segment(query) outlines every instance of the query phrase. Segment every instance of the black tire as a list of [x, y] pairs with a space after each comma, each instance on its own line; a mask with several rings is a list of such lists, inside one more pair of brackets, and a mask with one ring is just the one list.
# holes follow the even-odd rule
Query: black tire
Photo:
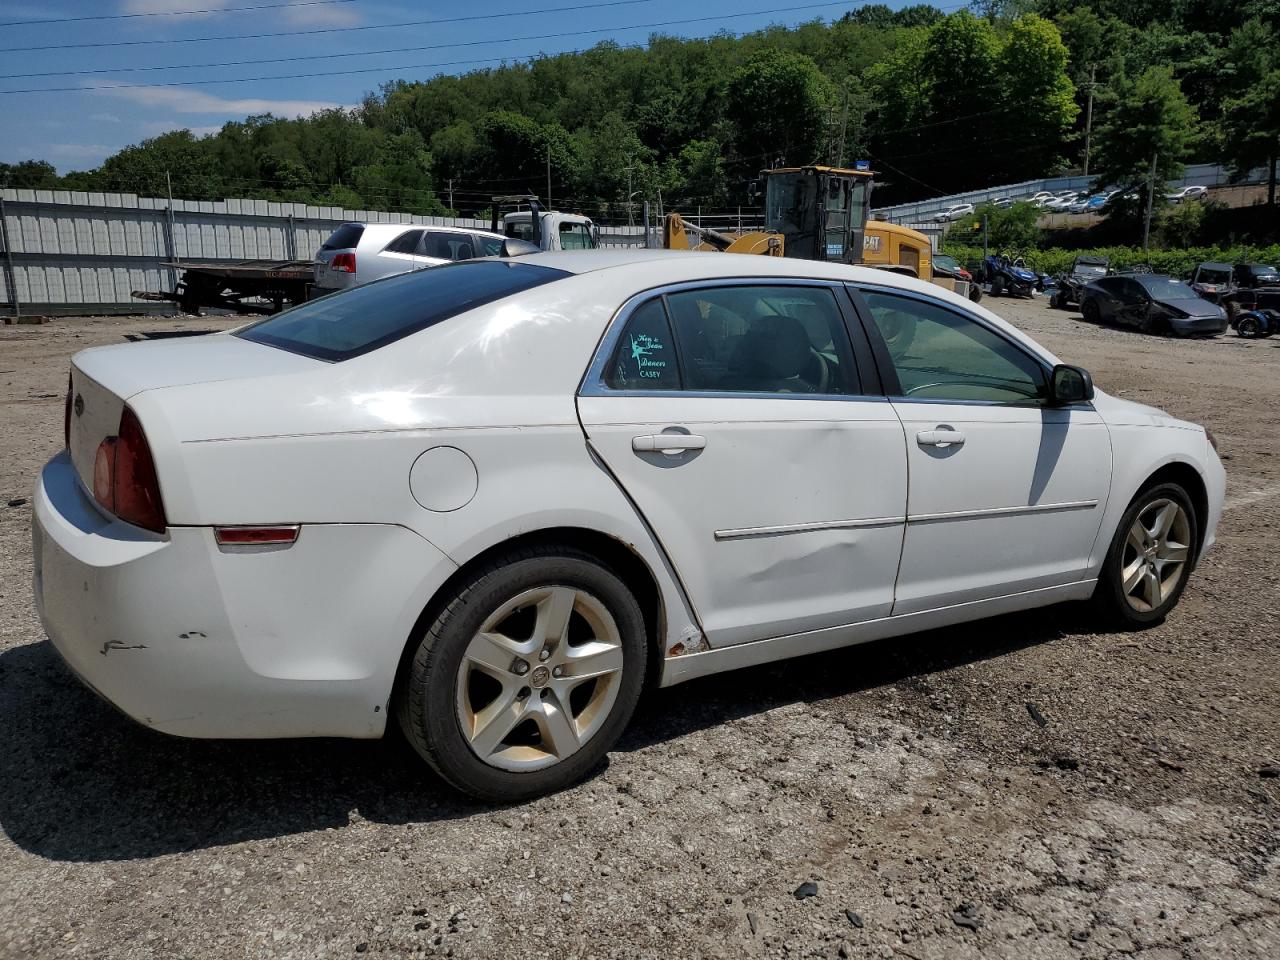
[[[1122, 630], [1139, 629], [1162, 622], [1179, 600], [1196, 562], [1199, 538], [1198, 519], [1189, 496], [1179, 484], [1163, 483], [1142, 490], [1129, 505], [1113, 535], [1093, 596], [1093, 604], [1102, 621], [1107, 625]], [[1189, 527], [1189, 552], [1176, 583], [1163, 603], [1150, 610], [1137, 610], [1127, 599], [1120, 574], [1129, 532], [1138, 516], [1159, 499], [1175, 501], [1185, 513]]]
[[997, 297], [1001, 295], [1003, 288], [1002, 278], [998, 275], [997, 275], [992, 278], [990, 285], [990, 295], [993, 297]]
[[1244, 316], [1239, 321], [1237, 327], [1237, 332], [1240, 337], [1250, 339], [1255, 339], [1262, 336], [1262, 325], [1257, 317], [1249, 316]]
[[[599, 766], [628, 723], [642, 692], [649, 653], [644, 620], [636, 599], [613, 570], [589, 554], [568, 546], [539, 546], [516, 550], [481, 566], [457, 586], [454, 594], [415, 640], [416, 646], [394, 703], [400, 725], [412, 746], [444, 779], [459, 790], [483, 800], [507, 803], [555, 792], [581, 780]], [[471, 749], [458, 720], [458, 673], [466, 648], [486, 618], [508, 601], [522, 593], [543, 586], [568, 586], [587, 593], [604, 605], [615, 622], [622, 643], [623, 667], [617, 696], [599, 730], [573, 754], [549, 766], [525, 772], [503, 770], [484, 761]]]
[[976, 303], [981, 301], [983, 294], [980, 284], [976, 281], [971, 283], [968, 296], [970, 301]]
[[1102, 321], [1100, 309], [1095, 301], [1086, 299], [1081, 306], [1082, 315], [1085, 321], [1094, 324], [1101, 324]]
[[1050, 296], [1049, 305], [1052, 309], [1065, 309], [1065, 303], [1062, 298], [1060, 292], [1055, 292]]

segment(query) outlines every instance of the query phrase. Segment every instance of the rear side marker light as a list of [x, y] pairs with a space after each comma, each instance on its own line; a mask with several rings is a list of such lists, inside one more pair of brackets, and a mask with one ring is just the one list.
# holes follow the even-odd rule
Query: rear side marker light
[[215, 527], [214, 532], [217, 545], [289, 545], [296, 541], [299, 533], [300, 525], [286, 525], [282, 526], [247, 526]]

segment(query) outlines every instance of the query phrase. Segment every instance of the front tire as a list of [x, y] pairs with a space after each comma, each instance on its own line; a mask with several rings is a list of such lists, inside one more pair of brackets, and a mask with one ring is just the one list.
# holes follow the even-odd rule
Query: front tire
[[648, 649], [643, 617], [637, 601], [614, 571], [582, 551], [569, 547], [548, 546], [517, 550], [481, 567], [462, 582], [419, 639], [396, 703], [399, 722], [413, 748], [451, 785], [477, 798], [508, 803], [560, 790], [580, 780], [597, 767], [623, 731], [639, 699], [645, 675]]
[[1105, 621], [1121, 629], [1136, 629], [1162, 622], [1181, 597], [1195, 562], [1198, 542], [1198, 527], [1194, 508], [1185, 490], [1175, 483], [1163, 483], [1139, 492], [1124, 514], [1113, 538], [1093, 597], [1095, 605]]
[[1100, 325], [1102, 321], [1100, 309], [1095, 301], [1091, 300], [1085, 300], [1081, 307], [1082, 316], [1086, 322], [1096, 325]]
[[1250, 339], [1254, 339], [1259, 338], [1262, 334], [1262, 326], [1257, 317], [1251, 316], [1244, 316], [1238, 321], [1237, 332], [1240, 337]]

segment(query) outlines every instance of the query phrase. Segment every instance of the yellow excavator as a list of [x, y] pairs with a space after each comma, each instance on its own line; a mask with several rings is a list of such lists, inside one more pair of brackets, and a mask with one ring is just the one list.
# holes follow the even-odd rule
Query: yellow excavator
[[668, 214], [664, 223], [664, 247], [668, 249], [701, 250], [767, 255], [858, 264], [907, 273], [966, 296], [970, 293], [966, 281], [933, 272], [931, 243], [923, 233], [895, 224], [867, 219], [873, 175], [871, 170], [814, 165], [762, 171], [765, 184], [765, 229], [735, 235], [690, 224], [677, 213]]

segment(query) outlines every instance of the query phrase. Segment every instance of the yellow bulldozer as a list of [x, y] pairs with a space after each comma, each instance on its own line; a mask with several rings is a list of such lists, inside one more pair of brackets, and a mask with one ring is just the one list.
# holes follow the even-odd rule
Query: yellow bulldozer
[[924, 234], [896, 224], [868, 219], [872, 171], [814, 165], [765, 170], [765, 229], [733, 234], [691, 224], [675, 212], [665, 218], [663, 245], [667, 249], [702, 250], [767, 255], [858, 264], [908, 273], [966, 296], [970, 293], [966, 281], [933, 272], [931, 243]]

